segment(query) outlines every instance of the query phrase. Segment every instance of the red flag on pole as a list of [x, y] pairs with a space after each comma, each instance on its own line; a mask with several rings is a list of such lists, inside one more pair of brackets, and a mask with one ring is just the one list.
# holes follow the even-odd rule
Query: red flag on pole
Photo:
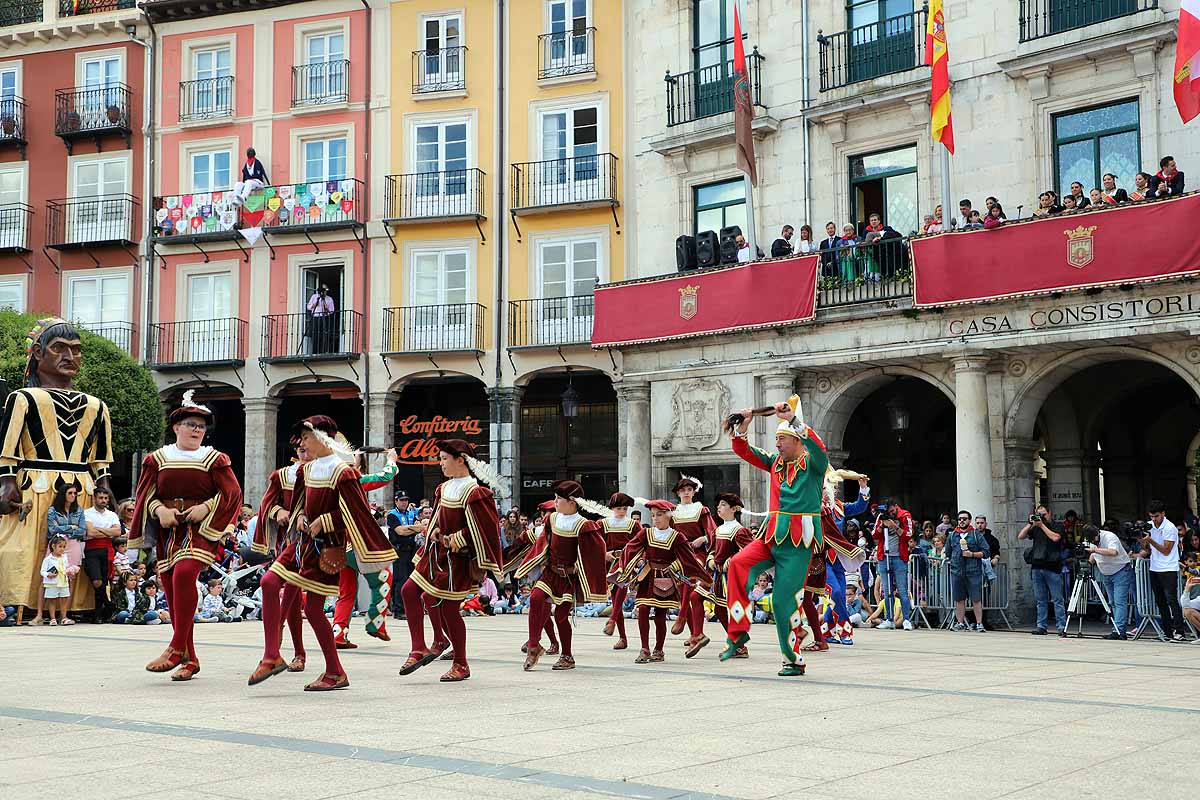
[[1182, 119], [1185, 124], [1200, 114], [1200, 0], [1182, 0], [1180, 6], [1176, 48], [1176, 57], [1173, 75], [1173, 92], [1176, 105]]
[[928, 6], [925, 63], [932, 66], [931, 85], [931, 120], [932, 138], [942, 143], [950, 154], [954, 153], [953, 129], [950, 105], [950, 85], [948, 75], [948, 51], [944, 21], [943, 0], [931, 0]]
[[752, 126], [753, 114], [751, 93], [737, 3], [734, 3], [734, 104], [737, 165], [750, 179], [751, 185], [756, 186], [757, 182]]

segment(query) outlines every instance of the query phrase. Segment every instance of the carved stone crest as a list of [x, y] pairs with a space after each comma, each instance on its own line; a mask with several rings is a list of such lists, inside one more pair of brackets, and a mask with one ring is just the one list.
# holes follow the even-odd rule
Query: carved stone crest
[[722, 420], [730, 411], [731, 391], [723, 381], [704, 378], [682, 381], [676, 388], [672, 397], [672, 410], [673, 422], [661, 445], [664, 451], [672, 450], [678, 438], [686, 448], [698, 451], [713, 447], [720, 441], [722, 433]]

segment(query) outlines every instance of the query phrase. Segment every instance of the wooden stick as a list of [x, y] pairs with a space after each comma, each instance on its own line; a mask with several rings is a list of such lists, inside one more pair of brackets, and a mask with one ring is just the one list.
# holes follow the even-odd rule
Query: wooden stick
[[[723, 423], [723, 432], [728, 433], [735, 427], [741, 424], [745, 418], [739, 411], [729, 414]], [[754, 417], [775, 415], [776, 411], [776, 406], [765, 406], [752, 409], [752, 416]]]

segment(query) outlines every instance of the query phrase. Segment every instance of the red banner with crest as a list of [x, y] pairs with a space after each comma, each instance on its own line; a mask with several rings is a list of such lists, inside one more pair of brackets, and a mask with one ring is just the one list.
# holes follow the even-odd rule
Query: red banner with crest
[[956, 305], [1090, 288], [1167, 280], [1200, 273], [1200, 238], [1188, 233], [1200, 218], [1200, 194], [1191, 194], [1177, 199], [1122, 205], [1091, 212], [1067, 214], [983, 230], [948, 233], [911, 240], [915, 307]]
[[595, 348], [655, 342], [808, 322], [815, 317], [818, 257], [811, 255], [778, 259], [630, 281], [598, 287], [595, 291], [595, 318], [592, 339]]

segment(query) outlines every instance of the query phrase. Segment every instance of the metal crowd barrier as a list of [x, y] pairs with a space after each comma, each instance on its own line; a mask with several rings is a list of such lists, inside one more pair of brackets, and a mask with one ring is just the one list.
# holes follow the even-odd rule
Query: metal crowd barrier
[[[935, 627], [929, 620], [926, 611], [938, 612], [938, 627], [947, 628], [954, 624], [954, 605], [949, 560], [938, 559], [915, 553], [911, 555], [908, 566], [908, 589], [913, 609], [911, 618], [915, 625], [923, 624], [930, 629]], [[1010, 587], [1008, 565], [1002, 562], [995, 565], [996, 577], [994, 581], [983, 580], [982, 604], [985, 615], [989, 611], [998, 612], [1008, 630], [1014, 629], [1006, 613], [1010, 600]]]
[[[1135, 564], [1134, 600], [1130, 605], [1132, 617], [1137, 626], [1131, 638], [1135, 640], [1141, 637], [1148, 627], [1152, 627], [1160, 641], [1166, 641], [1166, 637], [1161, 625], [1161, 617], [1154, 596], [1150, 578], [1149, 558], [1138, 558]], [[1176, 599], [1183, 594], [1185, 580], [1181, 573], [1177, 578], [1175, 594]], [[1200, 632], [1184, 618], [1184, 623], [1196, 637], [1200, 638]]]

